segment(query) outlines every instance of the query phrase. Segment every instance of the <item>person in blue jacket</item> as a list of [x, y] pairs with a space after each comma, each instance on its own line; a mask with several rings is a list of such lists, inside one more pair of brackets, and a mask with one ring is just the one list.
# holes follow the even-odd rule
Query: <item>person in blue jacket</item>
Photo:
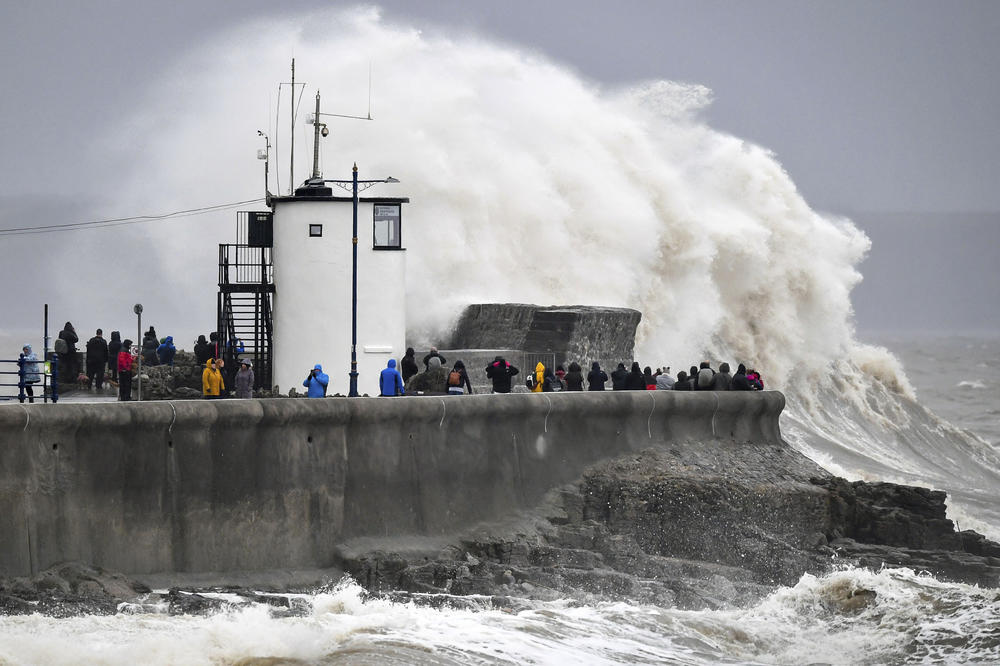
[[321, 364], [317, 363], [303, 382], [303, 386], [307, 388], [307, 398], [320, 398], [325, 397], [329, 381], [328, 375], [322, 372], [322, 368]]
[[390, 396], [405, 395], [403, 380], [399, 372], [396, 368], [396, 359], [389, 359], [387, 366], [380, 374], [379, 382], [380, 390], [380, 396]]
[[172, 367], [174, 358], [176, 351], [172, 336], [167, 336], [162, 344], [159, 345], [156, 350], [159, 361], [161, 365], [168, 365]]

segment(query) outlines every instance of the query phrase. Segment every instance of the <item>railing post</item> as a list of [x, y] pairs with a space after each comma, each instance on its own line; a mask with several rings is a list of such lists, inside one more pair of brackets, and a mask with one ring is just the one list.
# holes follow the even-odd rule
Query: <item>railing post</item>
[[26, 374], [25, 369], [25, 355], [21, 353], [18, 360], [18, 379], [19, 377], [18, 385], [19, 391], [18, 398], [20, 403], [24, 403], [26, 396], [25, 389], [24, 391]]
[[51, 375], [52, 401], [55, 404], [58, 400], [58, 367], [59, 363], [57, 354], [53, 354], [51, 365], [52, 371]]

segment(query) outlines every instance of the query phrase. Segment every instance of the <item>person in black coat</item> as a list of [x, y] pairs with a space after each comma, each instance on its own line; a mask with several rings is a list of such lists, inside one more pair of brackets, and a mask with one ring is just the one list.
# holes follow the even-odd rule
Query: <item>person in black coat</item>
[[741, 363], [738, 367], [736, 372], [733, 376], [730, 390], [737, 391], [750, 391], [755, 390], [754, 388], [747, 378], [745, 365]]
[[473, 394], [473, 389], [470, 381], [463, 361], [457, 360], [446, 378], [447, 390], [449, 395], [463, 395], [467, 389], [468, 394]]
[[[605, 390], [605, 384], [608, 379], [607, 373], [601, 369], [599, 363], [595, 361], [592, 364], [592, 368], [587, 377], [590, 391], [601, 391]], [[622, 364], [622, 370], [624, 367]]]
[[432, 347], [429, 353], [423, 357], [423, 363], [425, 367], [425, 371], [429, 370], [432, 366], [432, 362], [434, 367], [440, 366], [442, 367], [446, 367], [447, 362], [446, 358], [441, 355], [435, 347]]
[[[69, 378], [68, 381], [75, 382], [80, 370], [76, 345], [79, 339], [71, 322], [67, 321], [63, 329], [57, 337], [65, 341], [68, 350], [59, 356], [60, 368], [59, 375], [63, 378]], [[64, 383], [68, 379], [61, 379]]]
[[159, 364], [156, 351], [160, 343], [155, 336], [155, 332], [151, 326], [144, 336], [141, 347], [141, 352], [143, 364], [151, 367]]
[[646, 390], [646, 382], [638, 362], [633, 362], [631, 370], [626, 379], [625, 390]]
[[613, 385], [613, 390], [625, 390], [627, 382], [628, 374], [629, 374], [625, 367], [624, 363], [619, 363], [616, 370], [611, 373], [611, 378]]
[[512, 365], [500, 356], [496, 356], [493, 362], [488, 365], [485, 370], [487, 377], [492, 380], [494, 393], [511, 393], [511, 378], [519, 373], [519, 369]]
[[565, 390], [565, 386], [560, 378], [556, 376], [550, 368], [545, 368], [543, 375], [543, 385], [542, 392], [560, 392]]
[[119, 331], [113, 331], [111, 334], [111, 339], [108, 345], [108, 366], [109, 370], [108, 377], [112, 380], [118, 382], [118, 354], [122, 347], [121, 335]]
[[676, 390], [689, 391], [694, 390], [692, 381], [684, 371], [679, 371], [677, 377], [677, 379], [672, 390]]
[[206, 339], [204, 334], [198, 336], [193, 349], [196, 359], [197, 365], [200, 367], [204, 367], [206, 363], [214, 354], [214, 345], [210, 344]]
[[404, 384], [408, 381], [410, 377], [419, 373], [419, 369], [416, 363], [414, 355], [416, 353], [412, 347], [408, 347], [405, 354], [400, 363], [400, 372]]
[[109, 348], [107, 342], [102, 335], [102, 329], [98, 328], [96, 331], [96, 335], [89, 340], [86, 345], [86, 361], [88, 381], [88, 388], [95, 388], [100, 389], [103, 387], [105, 370], [109, 359]]
[[570, 363], [568, 371], [563, 378], [566, 384], [568, 391], [583, 391], [583, 384], [584, 378], [582, 374], [582, 369], [580, 365], [574, 361]]

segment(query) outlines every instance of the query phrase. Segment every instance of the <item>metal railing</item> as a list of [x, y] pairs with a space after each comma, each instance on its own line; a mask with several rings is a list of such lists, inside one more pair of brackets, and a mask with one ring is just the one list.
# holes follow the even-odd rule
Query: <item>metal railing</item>
[[[47, 361], [41, 360], [28, 360], [22, 352], [17, 360], [0, 359], [0, 367], [9, 368], [16, 364], [17, 370], [0, 370], [0, 375], [4, 380], [13, 375], [17, 377], [17, 383], [5, 382], [0, 382], [1, 387], [18, 387], [18, 392], [16, 396], [0, 396], [0, 400], [8, 400], [16, 398], [21, 403], [27, 401], [34, 402], [33, 390], [36, 385], [42, 388], [41, 400], [47, 403], [50, 399], [54, 403], [58, 402], [58, 355], [53, 354], [49, 363], [50, 371], [46, 370]], [[41, 381], [28, 381], [28, 376], [38, 376]], [[28, 394], [28, 390], [32, 390], [32, 394]], [[36, 368], [29, 368], [32, 364]]]

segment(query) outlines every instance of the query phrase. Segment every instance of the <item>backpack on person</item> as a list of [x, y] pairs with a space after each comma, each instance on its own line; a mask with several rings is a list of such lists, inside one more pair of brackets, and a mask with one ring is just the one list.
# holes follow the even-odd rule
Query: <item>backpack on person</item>
[[462, 378], [461, 373], [457, 370], [453, 369], [449, 373], [447, 382], [449, 387], [460, 387], [462, 384]]
[[55, 353], [60, 354], [67, 354], [69, 350], [68, 348], [68, 344], [65, 339], [61, 338], [57, 338], [54, 342], [54, 349]]

